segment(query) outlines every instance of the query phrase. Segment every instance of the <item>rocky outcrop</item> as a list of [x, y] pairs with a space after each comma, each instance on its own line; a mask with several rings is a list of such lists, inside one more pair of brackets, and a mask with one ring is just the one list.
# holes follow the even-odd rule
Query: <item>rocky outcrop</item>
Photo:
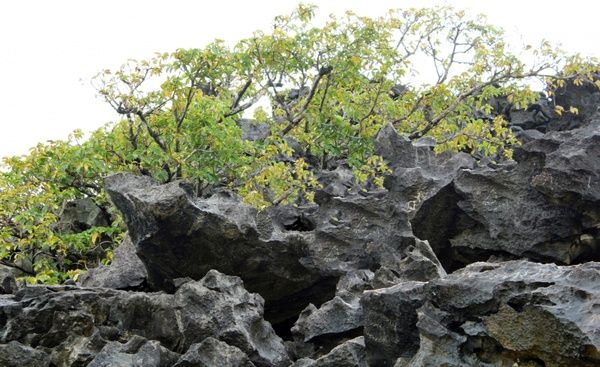
[[211, 269], [216, 269], [224, 273], [240, 276], [250, 291], [259, 293], [266, 299], [271, 321], [276, 322], [294, 317], [309, 303], [319, 305], [333, 296], [338, 278], [352, 270], [377, 269], [384, 265], [394, 269], [398, 268], [403, 251], [418, 241], [412, 234], [407, 216], [388, 201], [385, 190], [373, 191], [366, 196], [358, 193], [349, 193], [345, 196], [335, 196], [330, 192], [337, 183], [335, 179], [318, 194], [318, 204], [302, 208], [278, 207], [261, 213], [242, 203], [238, 197], [222, 192], [205, 199], [192, 197], [182, 183], [158, 185], [145, 178], [122, 174], [110, 177], [107, 181], [107, 189], [113, 201], [123, 212], [138, 255], [148, 270], [148, 283], [151, 289], [173, 291], [175, 279], [186, 277], [198, 279]]
[[47, 354], [41, 351], [22, 344], [16, 341], [11, 341], [6, 344], [0, 344], [0, 365], [6, 367], [19, 367], [23, 366], [32, 367], [48, 367], [50, 364]]
[[415, 233], [419, 238], [428, 240], [447, 270], [454, 270], [472, 262], [485, 260], [491, 256], [507, 259], [527, 258], [534, 261], [570, 264], [598, 259], [600, 208], [600, 119], [590, 121], [583, 127], [579, 129], [544, 134], [516, 149], [514, 162], [492, 167], [487, 166], [460, 170], [452, 182], [425, 201], [412, 221]]
[[53, 287], [28, 287], [20, 290], [14, 295], [0, 295], [0, 344], [16, 341], [28, 348], [33, 347], [40, 353], [49, 354], [51, 363], [57, 366], [86, 365], [153, 366], [169, 366], [193, 345], [209, 337], [213, 337], [241, 350], [257, 366], [288, 366], [289, 360], [281, 339], [274, 332], [270, 324], [263, 319], [263, 300], [259, 295], [248, 293], [239, 278], [224, 275], [213, 270], [200, 280], [187, 282], [172, 295], [157, 293], [138, 293], [99, 288]]
[[600, 296], [600, 264], [592, 263], [569, 267], [520, 261], [501, 263], [475, 263], [444, 278], [426, 282], [405, 282], [389, 288], [370, 291], [363, 298], [365, 313], [365, 341], [369, 365], [376, 366], [475, 366], [480, 365], [511, 366], [515, 363], [532, 363], [536, 366], [594, 366], [600, 364], [600, 323], [596, 317]]
[[[575, 119], [553, 115], [547, 100], [539, 100], [545, 115], [535, 117], [535, 110], [510, 110], [513, 126], [523, 144], [515, 148], [514, 161], [475, 160], [465, 153], [434, 154], [431, 137], [411, 142], [388, 124], [375, 137], [375, 151], [385, 159], [392, 171], [380, 189], [370, 182], [360, 187], [343, 160], [333, 161], [315, 174], [322, 186], [315, 194], [315, 202], [257, 211], [223, 188], [209, 187], [198, 197], [187, 182], [156, 183], [148, 178], [119, 173], [106, 179], [107, 192], [124, 217], [130, 233], [115, 251], [112, 264], [94, 269], [79, 277], [79, 286], [17, 288], [14, 272], [0, 269], [0, 365], [13, 366], [296, 366], [411, 366], [600, 366], [600, 327], [597, 316], [600, 294], [600, 192], [600, 117], [597, 112], [598, 91], [586, 88], [576, 90], [568, 83], [556, 101], [580, 107], [581, 115]], [[244, 139], [261, 140], [268, 127], [240, 119]], [[305, 151], [290, 142], [296, 156], [306, 155]]]

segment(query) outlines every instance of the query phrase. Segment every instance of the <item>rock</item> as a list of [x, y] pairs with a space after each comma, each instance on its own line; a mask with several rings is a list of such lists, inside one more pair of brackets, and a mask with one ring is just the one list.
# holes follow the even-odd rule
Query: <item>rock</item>
[[266, 138], [270, 135], [271, 131], [271, 125], [264, 123], [259, 123], [259, 122], [247, 119], [241, 119], [236, 122], [242, 131], [242, 140], [248, 140], [253, 141], [262, 140]]
[[382, 267], [376, 271], [373, 281], [371, 282], [372, 288], [384, 288], [406, 281], [427, 281], [440, 278], [446, 276], [446, 272], [427, 241], [417, 241], [414, 246], [408, 247], [404, 253], [405, 255], [400, 262], [397, 269], [391, 269], [387, 267]]
[[364, 289], [370, 288], [370, 281], [373, 279], [374, 273], [368, 270], [351, 271], [343, 276], [338, 283], [335, 297], [318, 308], [311, 304], [301, 312], [292, 330], [293, 334], [300, 334], [305, 342], [309, 341], [316, 337], [326, 335], [330, 337], [334, 334], [341, 334], [352, 331], [358, 328], [362, 327], [363, 312], [360, 303], [360, 299]]
[[180, 309], [178, 317], [179, 322], [187, 326], [183, 331], [183, 346], [189, 346], [196, 341], [211, 337], [215, 337], [242, 350], [258, 366], [287, 366], [289, 361], [283, 342], [274, 332], [270, 324], [263, 319], [263, 298], [256, 294], [251, 294], [246, 291], [240, 278], [221, 274], [211, 269], [201, 281], [186, 283], [179, 288], [174, 297], [176, 304], [185, 306]]
[[93, 227], [100, 227], [109, 226], [110, 222], [110, 219], [106, 212], [96, 205], [94, 201], [90, 198], [84, 198], [65, 202], [59, 216], [58, 223], [58, 227], [61, 232], [72, 233], [78, 233]]
[[[130, 292], [104, 288], [49, 287], [28, 287], [21, 289], [14, 295], [0, 295], [0, 344], [12, 341], [44, 348], [52, 353], [52, 363], [58, 366], [70, 366], [76, 361], [84, 365], [94, 358], [100, 356], [99, 363], [114, 357], [127, 363], [146, 356], [160, 365], [169, 355], [162, 348], [180, 353], [208, 337], [215, 337], [244, 351], [257, 366], [287, 366], [289, 362], [282, 340], [276, 336], [270, 324], [263, 320], [263, 300], [259, 295], [247, 293], [240, 279], [211, 271], [202, 280], [185, 283], [174, 294]], [[145, 338], [143, 344], [139, 339], [131, 339], [137, 336]], [[134, 344], [116, 343], [125, 340]]]
[[423, 290], [425, 282], [407, 281], [390, 287], [365, 292], [361, 301], [364, 311], [364, 334], [368, 366], [392, 366], [396, 359], [402, 356], [413, 356], [419, 348], [419, 333], [416, 327], [417, 319], [417, 309], [423, 304], [425, 296]]
[[392, 125], [388, 124], [381, 129], [375, 140], [376, 153], [382, 156], [393, 171], [385, 180], [385, 186], [388, 191], [388, 202], [398, 205], [400, 209], [408, 214], [411, 221], [418, 212], [423, 203], [451, 183], [461, 170], [475, 167], [475, 160], [469, 155], [465, 153], [453, 154], [449, 153], [435, 154], [432, 145], [423, 141], [413, 143], [407, 138], [398, 134]]
[[148, 341], [141, 337], [135, 336], [126, 343], [112, 342], [107, 343], [97, 356], [86, 366], [91, 367], [103, 367], [108, 366], [131, 367], [171, 367], [177, 360], [179, 355], [161, 346], [159, 342], [155, 341]]
[[17, 276], [21, 273], [17, 270], [8, 266], [0, 265], [0, 294], [12, 294], [18, 289], [17, 284], [15, 278]]
[[51, 364], [47, 354], [41, 351], [22, 344], [16, 341], [11, 341], [6, 344], [0, 344], [0, 366], [7, 367], [47, 367]]
[[135, 252], [135, 248], [129, 236], [126, 235], [122, 243], [114, 251], [112, 261], [109, 266], [101, 265], [88, 271], [80, 276], [78, 280], [79, 284], [85, 287], [101, 287], [128, 290], [139, 290], [144, 289], [147, 277], [147, 273], [144, 265]]
[[209, 337], [200, 343], [192, 344], [185, 354], [180, 357], [173, 367], [253, 367], [255, 366], [246, 355], [239, 349], [216, 339]]
[[324, 356], [316, 360], [314, 364], [315, 367], [367, 367], [366, 359], [364, 337], [358, 337], [353, 339], [349, 340], [333, 349], [333, 350]]
[[[550, 130], [565, 130], [578, 128], [586, 124], [591, 119], [600, 117], [596, 114], [600, 111], [600, 90], [591, 80], [583, 80], [581, 86], [575, 86], [572, 79], [566, 81], [564, 87], [558, 88], [554, 94], [554, 103], [561, 106], [568, 111], [570, 107], [574, 107], [578, 109], [578, 113], [575, 115], [565, 112], [563, 117], [556, 119], [556, 122], [549, 126]], [[596, 81], [600, 79], [600, 74], [594, 74], [593, 79]]]
[[[123, 212], [137, 253], [147, 268], [149, 285], [154, 289], [174, 290], [173, 279], [189, 276], [194, 279], [200, 279], [211, 269], [216, 269], [224, 273], [242, 276], [248, 288], [268, 299], [282, 298], [312, 285], [319, 280], [318, 274], [307, 270], [297, 261], [308, 254], [305, 244], [299, 239], [291, 237], [287, 240], [279, 228], [268, 228], [284, 238], [263, 238], [266, 234], [260, 233], [261, 224], [255, 210], [245, 205], [236, 197], [223, 193], [204, 199], [195, 200], [177, 183], [157, 185], [148, 178], [122, 174], [107, 178], [107, 189], [113, 201]], [[270, 223], [269, 217], [263, 220]]]
[[367, 367], [364, 339], [363, 337], [358, 337], [347, 341], [334, 348], [327, 354], [315, 360], [308, 358], [304, 358], [297, 361], [291, 367]]
[[549, 133], [535, 137], [514, 151], [516, 162], [499, 165], [495, 167], [481, 167], [459, 170], [451, 183], [445, 186], [424, 201], [411, 221], [416, 236], [427, 240], [447, 271], [453, 271], [470, 263], [487, 260], [491, 255], [509, 259], [526, 258], [535, 261], [571, 264], [598, 259], [600, 209], [600, 119], [595, 119], [579, 129]]
[[[553, 264], [540, 264], [524, 261], [511, 261], [502, 263], [474, 263], [444, 278], [424, 283], [405, 283], [386, 289], [367, 292], [363, 301], [365, 309], [365, 341], [369, 365], [378, 366], [418, 366], [438, 365], [457, 366], [487, 365], [506, 366], [537, 361], [541, 366], [594, 366], [600, 364], [600, 322], [596, 316], [596, 308], [600, 301], [600, 264], [592, 262], [574, 266], [557, 266]], [[379, 316], [386, 315], [385, 319], [372, 318], [367, 322], [368, 315]]]
[[236, 195], [220, 192], [208, 198], [195, 198], [178, 182], [159, 185], [146, 178], [123, 174], [107, 178], [107, 190], [115, 204], [123, 213], [138, 255], [148, 269], [148, 283], [151, 289], [174, 292], [174, 279], [185, 277], [199, 279], [211, 269], [241, 277], [249, 290], [261, 294], [267, 302], [267, 319], [276, 324], [292, 321], [310, 302], [318, 306], [333, 297], [338, 278], [350, 271], [362, 269], [377, 269], [384, 265], [395, 269], [400, 263], [402, 250], [414, 245], [417, 240], [412, 233], [407, 215], [389, 200], [385, 190], [357, 193], [351, 192], [339, 197], [326, 190], [318, 192], [318, 205], [299, 207], [275, 207], [260, 213], [245, 204]]

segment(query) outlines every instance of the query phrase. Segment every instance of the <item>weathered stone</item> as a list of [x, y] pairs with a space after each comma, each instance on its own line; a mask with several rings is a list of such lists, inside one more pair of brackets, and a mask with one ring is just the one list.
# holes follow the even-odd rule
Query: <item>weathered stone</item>
[[16, 341], [11, 341], [6, 344], [0, 344], [0, 366], [7, 367], [47, 367], [51, 364], [47, 354], [41, 351], [22, 344]]
[[598, 227], [600, 220], [600, 118], [578, 129], [558, 132], [554, 131], [540, 136], [536, 136], [522, 146], [515, 149], [515, 162], [498, 165], [459, 170], [453, 180], [424, 201], [411, 221], [415, 235], [420, 238], [428, 240], [446, 270], [451, 271], [477, 261], [486, 261], [491, 255], [509, 259], [526, 258], [535, 261], [570, 264], [599, 259], [598, 248], [600, 241]]
[[[137, 352], [142, 349], [140, 356], [162, 356], [151, 359], [163, 363], [164, 352], [161, 347], [181, 353], [191, 345], [210, 337], [218, 338], [244, 351], [257, 366], [286, 366], [289, 362], [282, 340], [274, 333], [271, 325], [263, 320], [263, 300], [259, 295], [247, 293], [240, 279], [211, 271], [202, 280], [189, 282], [181, 286], [174, 295], [155, 293], [130, 292], [101, 288], [51, 287], [27, 287], [20, 290], [14, 295], [1, 295], [0, 301], [0, 343], [18, 341], [26, 345], [36, 345], [52, 352], [52, 363], [58, 366], [84, 365], [105, 347], [105, 356], [98, 363], [113, 355], [125, 361], [138, 361]], [[143, 350], [141, 343], [122, 345], [116, 341], [131, 340], [134, 335], [150, 340]], [[163, 346], [158, 348], [156, 342]]]
[[179, 355], [161, 346], [159, 342], [155, 341], [149, 341], [141, 337], [135, 336], [126, 343], [120, 343], [115, 341], [107, 343], [104, 347], [87, 366], [93, 367], [117, 366], [122, 367], [171, 367], [177, 360]]
[[258, 366], [287, 366], [289, 360], [282, 341], [274, 332], [270, 324], [263, 319], [263, 298], [256, 294], [251, 294], [246, 291], [240, 278], [221, 274], [211, 269], [201, 281], [186, 283], [179, 288], [174, 297], [176, 304], [184, 306], [179, 309], [178, 316], [179, 323], [188, 326], [183, 329], [183, 346], [189, 346], [193, 343], [208, 337], [214, 337], [239, 348]]
[[148, 281], [151, 288], [174, 291], [174, 279], [185, 277], [199, 279], [210, 269], [240, 276], [250, 291], [259, 293], [266, 299], [269, 312], [268, 319], [277, 322], [293, 319], [309, 303], [320, 304], [332, 298], [337, 279], [349, 271], [363, 269], [376, 269], [383, 265], [393, 268], [398, 266], [403, 250], [415, 244], [417, 240], [412, 233], [407, 215], [390, 202], [385, 190], [348, 194], [343, 197], [332, 195], [340, 189], [324, 190], [316, 195], [318, 204], [300, 208], [276, 207], [260, 213], [246, 205], [236, 195], [220, 192], [206, 199], [194, 198], [181, 183], [158, 185], [145, 178], [122, 174], [107, 178], [107, 189], [113, 201], [123, 212], [138, 254], [148, 270]]
[[544, 366], [594, 366], [600, 364], [600, 322], [596, 317], [600, 296], [600, 263], [590, 263], [574, 266], [557, 266], [553, 264], [538, 264], [525, 261], [513, 261], [502, 263], [475, 263], [444, 278], [420, 284], [408, 283], [385, 289], [367, 292], [364, 300], [365, 314], [380, 317], [371, 319], [372, 323], [365, 322], [365, 338], [369, 364], [375, 366], [411, 366], [444, 365], [451, 366], [482, 365], [507, 366], [528, 361], [538, 361]]
[[413, 356], [419, 348], [419, 332], [415, 326], [418, 318], [417, 309], [423, 304], [425, 297], [423, 289], [426, 282], [410, 281], [398, 284], [389, 288], [383, 288], [365, 292], [361, 301], [364, 311], [364, 333], [367, 359], [369, 366], [391, 366], [401, 356]]
[[293, 333], [302, 335], [305, 342], [310, 340], [318, 336], [345, 333], [356, 329], [362, 327], [363, 312], [360, 303], [360, 299], [364, 290], [370, 288], [370, 282], [373, 278], [374, 274], [368, 270], [351, 271], [339, 280], [337, 287], [336, 296], [331, 300], [326, 302], [318, 308], [311, 304], [301, 312], [297, 321], [292, 329]]
[[112, 261], [109, 266], [101, 265], [88, 271], [80, 276], [78, 280], [79, 284], [86, 287], [101, 287], [128, 290], [137, 290], [145, 288], [147, 273], [145, 267], [135, 252], [135, 248], [129, 236], [127, 234], [123, 241], [114, 251]]
[[314, 366], [317, 367], [367, 367], [364, 338], [362, 337], [358, 337], [347, 341], [331, 350], [328, 354], [316, 360]]
[[0, 265], [0, 294], [10, 294], [14, 293], [18, 289], [15, 277], [19, 274], [18, 270], [4, 265]]
[[199, 343], [193, 344], [179, 359], [172, 367], [255, 367], [246, 354], [239, 349], [219, 340], [210, 337]]

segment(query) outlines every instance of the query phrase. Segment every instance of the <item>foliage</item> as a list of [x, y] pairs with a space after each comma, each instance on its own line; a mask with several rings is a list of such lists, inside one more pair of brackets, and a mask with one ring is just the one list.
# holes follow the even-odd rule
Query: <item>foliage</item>
[[[291, 15], [276, 17], [272, 33], [258, 32], [232, 46], [218, 40], [200, 49], [182, 49], [141, 61], [129, 60], [121, 69], [102, 71], [93, 81], [99, 93], [124, 119], [95, 131], [85, 142], [77, 132], [68, 140], [37, 145], [28, 156], [8, 158], [0, 180], [0, 261], [17, 267], [27, 261], [33, 265], [27, 271], [41, 281], [58, 282], [96, 258], [88, 254], [101, 243], [114, 243], [123, 229], [116, 212], [111, 227], [91, 229], [81, 233], [61, 233], [56, 227], [57, 216], [64, 201], [85, 197], [93, 198], [102, 210], [113, 211], [102, 189], [101, 178], [111, 172], [126, 171], [151, 176], [162, 183], [182, 178], [193, 182], [199, 195], [221, 185], [237, 191], [249, 203], [257, 207], [312, 201], [312, 192], [320, 186], [315, 172], [342, 161], [354, 170], [358, 181], [382, 186], [382, 176], [389, 171], [383, 159], [374, 154], [373, 139], [383, 125], [390, 123], [412, 140], [428, 135], [437, 141], [436, 151], [467, 151], [477, 156], [511, 157], [511, 146], [517, 143], [500, 109], [507, 105], [525, 109], [540, 98], [529, 86], [537, 80], [548, 86], [548, 94], [569, 80], [579, 83], [592, 80], [599, 70], [597, 61], [565, 54], [545, 42], [538, 47], [526, 47], [520, 59], [505, 43], [502, 32], [482, 19], [448, 8], [396, 10], [376, 19], [349, 13], [340, 18], [332, 16], [319, 27], [314, 20], [315, 6], [300, 5]], [[243, 140], [240, 120], [251, 113], [256, 124], [268, 125], [269, 135], [255, 141]], [[571, 106], [556, 106], [557, 113], [577, 113]]]

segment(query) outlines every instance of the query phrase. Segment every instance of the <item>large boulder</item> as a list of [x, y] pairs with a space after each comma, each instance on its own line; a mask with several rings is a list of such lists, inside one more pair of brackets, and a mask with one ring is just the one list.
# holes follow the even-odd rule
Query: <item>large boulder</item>
[[408, 282], [386, 289], [368, 291], [363, 300], [366, 318], [371, 317], [365, 324], [365, 340], [368, 362], [373, 366], [465, 366], [511, 366], [515, 363], [536, 366], [595, 366], [600, 364], [600, 325], [596, 308], [600, 301], [600, 263], [589, 263], [573, 266], [559, 266], [552, 264], [540, 264], [524, 261], [512, 261], [503, 263], [475, 263], [444, 278], [427, 282]]
[[270, 320], [277, 322], [293, 318], [310, 303], [319, 305], [333, 297], [337, 280], [349, 271], [364, 269], [375, 270], [383, 266], [396, 269], [401, 261], [403, 251], [419, 241], [413, 236], [407, 214], [390, 201], [386, 190], [375, 190], [368, 192], [338, 192], [340, 175], [316, 195], [317, 204], [301, 207], [276, 207], [260, 212], [246, 205], [236, 195], [225, 192], [218, 192], [207, 198], [198, 198], [191, 195], [185, 183], [177, 182], [159, 185], [147, 178], [120, 173], [106, 179], [107, 190], [116, 206], [123, 212], [136, 252], [148, 270], [148, 284], [153, 289], [174, 292], [176, 279], [186, 277], [199, 279], [212, 269], [241, 277], [249, 290], [260, 294], [266, 299]]

